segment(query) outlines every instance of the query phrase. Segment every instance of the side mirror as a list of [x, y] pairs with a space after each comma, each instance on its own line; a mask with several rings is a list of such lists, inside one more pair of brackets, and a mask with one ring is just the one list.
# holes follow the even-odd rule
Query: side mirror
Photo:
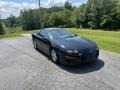
[[36, 34], [40, 36], [38, 37], [45, 41], [48, 41], [47, 37], [44, 36], [39, 33]]
[[38, 32], [37, 35], [41, 36], [43, 38], [45, 37]]
[[40, 35], [39, 31], [37, 34], [38, 35]]
[[42, 39], [43, 40], [48, 43], [50, 43], [50, 41], [45, 37], [41, 37]]

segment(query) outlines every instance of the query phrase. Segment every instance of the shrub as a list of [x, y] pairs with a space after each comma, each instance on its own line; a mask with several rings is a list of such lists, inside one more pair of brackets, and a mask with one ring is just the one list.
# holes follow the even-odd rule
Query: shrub
[[5, 32], [1, 22], [0, 23], [0, 35], [6, 34], [5, 33]]

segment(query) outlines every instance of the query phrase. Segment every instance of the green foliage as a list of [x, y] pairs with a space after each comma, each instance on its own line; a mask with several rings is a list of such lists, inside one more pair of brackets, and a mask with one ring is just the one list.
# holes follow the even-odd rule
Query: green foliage
[[86, 28], [90, 27], [89, 28], [95, 29], [102, 28], [107, 29], [120, 28], [120, 17], [118, 11], [118, 6], [117, 2], [118, 4], [117, 0], [87, 0], [89, 1], [85, 4], [81, 5], [79, 9], [80, 10], [79, 14], [80, 13], [79, 17], [80, 16], [78, 20], [79, 20], [79, 24], [83, 27]]
[[[20, 15], [21, 16], [17, 18], [12, 15], [8, 18], [5, 20], [6, 24], [6, 26], [10, 27], [21, 26], [22, 26], [23, 30], [28, 30], [39, 29], [41, 26], [41, 20], [43, 24], [42, 23], [43, 28], [46, 27], [72, 27], [83, 28], [100, 29], [119, 29], [120, 27], [120, 1], [118, 0], [88, 0], [87, 2], [83, 4], [78, 7], [72, 7], [71, 3], [70, 3], [67, 1], [64, 6], [60, 6], [60, 7], [55, 6], [50, 8], [45, 8], [30, 10], [22, 10]], [[42, 15], [42, 19], [41, 17]]]
[[4, 29], [1, 22], [1, 21], [0, 22], [0, 35], [6, 34], [5, 33]]
[[57, 6], [55, 6], [50, 8], [46, 8], [45, 7], [44, 12], [50, 13], [55, 12], [64, 11], [64, 7], [63, 6], [59, 7]]
[[61, 11], [61, 14], [63, 18], [63, 23], [64, 21], [63, 25], [66, 27], [72, 27], [74, 25], [73, 18], [74, 20], [72, 12], [69, 10], [65, 9], [62, 13]]
[[40, 24], [41, 26], [40, 22], [41, 24], [40, 19], [40, 14], [39, 12], [38, 14], [39, 10], [23, 10], [25, 11], [21, 11], [21, 15], [20, 16], [22, 24], [23, 30], [28, 30], [39, 29], [41, 27]]
[[71, 10], [72, 12], [73, 8], [71, 4], [70, 2], [69, 4], [68, 0], [65, 4], [65, 9]]
[[9, 27], [16, 27], [17, 23], [17, 18], [11, 14], [10, 17], [7, 18], [5, 22], [6, 26]]
[[58, 26], [63, 24], [64, 23], [62, 17], [61, 13], [60, 12], [58, 13], [55, 12], [51, 14], [48, 21], [49, 25], [49, 26], [54, 27], [52, 26], [57, 26], [58, 28]]
[[[72, 17], [72, 12], [66, 9], [64, 11], [54, 12], [50, 14], [50, 16], [49, 17], [46, 17], [48, 19], [47, 24], [48, 26], [53, 27], [55, 26], [55, 27], [61, 27], [62, 26], [62, 27], [72, 27], [73, 26], [73, 17]], [[45, 19], [46, 20], [46, 19]], [[45, 22], [46, 22], [46, 21]]]

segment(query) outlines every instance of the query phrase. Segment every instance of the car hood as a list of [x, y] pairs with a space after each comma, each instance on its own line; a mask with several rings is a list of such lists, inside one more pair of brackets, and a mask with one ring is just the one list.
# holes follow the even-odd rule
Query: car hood
[[68, 38], [62, 39], [56, 39], [52, 40], [52, 42], [55, 46], [60, 47], [66, 49], [76, 50], [80, 50], [88, 48], [96, 47], [96, 43], [86, 38], [82, 38], [77, 36], [75, 37]]

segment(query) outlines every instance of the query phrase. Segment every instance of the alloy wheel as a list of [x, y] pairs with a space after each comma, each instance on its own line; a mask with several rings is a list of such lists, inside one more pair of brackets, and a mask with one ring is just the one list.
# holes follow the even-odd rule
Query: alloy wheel
[[34, 40], [33, 42], [34, 48], [37, 49], [37, 44]]
[[51, 57], [53, 61], [53, 62], [57, 62], [58, 60], [57, 54], [55, 50], [51, 50]]

